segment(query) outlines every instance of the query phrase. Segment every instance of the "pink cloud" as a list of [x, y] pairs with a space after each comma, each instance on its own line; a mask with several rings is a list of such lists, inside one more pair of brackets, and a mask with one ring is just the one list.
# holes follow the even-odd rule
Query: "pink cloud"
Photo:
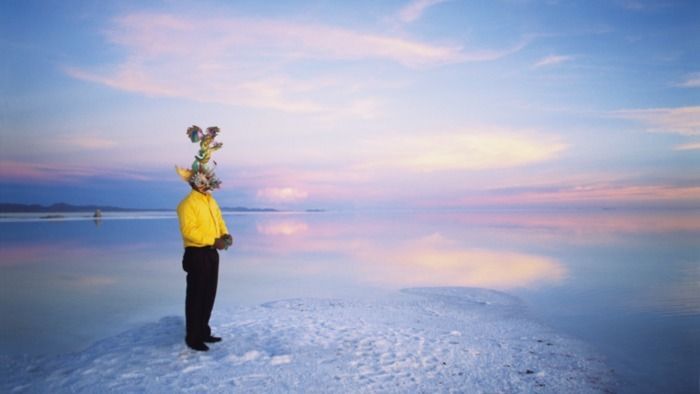
[[700, 142], [691, 142], [693, 143], [688, 143], [679, 145], [674, 148], [674, 150], [682, 151], [689, 150], [700, 150]]
[[284, 203], [290, 203], [302, 201], [308, 198], [308, 192], [292, 187], [272, 187], [258, 190], [257, 195], [258, 198], [269, 202]]
[[[548, 165], [539, 165], [532, 170], [526, 167], [497, 167], [512, 159], [503, 152], [504, 163], [479, 169], [444, 167], [441, 162], [431, 163], [431, 167], [397, 167], [402, 161], [387, 161], [380, 165], [378, 161], [361, 161], [346, 163], [331, 162], [318, 168], [247, 168], [240, 176], [234, 175], [230, 183], [234, 188], [259, 190], [257, 194], [262, 201], [277, 202], [303, 202], [308, 206], [327, 208], [342, 206], [405, 206], [425, 208], [447, 207], [576, 205], [581, 206], [620, 206], [625, 204], [654, 205], [700, 206], [700, 187], [692, 176], [678, 177], [676, 184], [655, 184], [638, 180], [641, 175], [609, 172], [572, 172], [565, 169], [556, 169]], [[292, 190], [282, 191], [286, 187], [268, 187], [275, 184], [294, 185], [288, 189], [303, 191], [304, 200], [295, 200], [289, 197], [295, 194]], [[392, 158], [391, 147], [387, 147], [387, 154]], [[527, 165], [539, 162], [533, 161], [522, 164]], [[442, 144], [448, 147], [456, 145]]]
[[[695, 232], [700, 231], [700, 213], [683, 211], [670, 211], [652, 210], [641, 212], [596, 210], [592, 210], [582, 214], [578, 212], [553, 212], [548, 213], [523, 211], [517, 212], [464, 212], [444, 214], [449, 220], [466, 225], [471, 225], [500, 228], [504, 226], [527, 229], [531, 235], [537, 232], [545, 232], [555, 240], [566, 238], [571, 241], [575, 239], [599, 243], [606, 239], [611, 239], [622, 234], [636, 234], [643, 233], [658, 234], [684, 231], [689, 232]], [[439, 220], [440, 214], [430, 214], [438, 216], [435, 220]]]
[[629, 185], [590, 184], [575, 186], [559, 186], [553, 187], [549, 190], [530, 190], [526, 188], [507, 195], [490, 194], [476, 195], [463, 198], [452, 204], [466, 206], [475, 205], [523, 205], [534, 204], [538, 205], [545, 204], [582, 204], [587, 205], [613, 203], [695, 203], [700, 204], [700, 186], [693, 186], [681, 187], [661, 185]]
[[476, 128], [453, 133], [432, 133], [420, 136], [383, 136], [367, 142], [364, 154], [366, 159], [357, 167], [380, 168], [397, 168], [410, 171], [427, 172], [460, 170], [461, 171], [475, 171], [491, 169], [517, 167], [553, 159], [566, 149], [565, 144], [544, 136], [526, 135], [529, 133]]
[[573, 58], [572, 56], [560, 55], [551, 55], [546, 57], [545, 57], [536, 62], [533, 66], [535, 68], [539, 68], [556, 65], [571, 61]]
[[398, 16], [399, 20], [405, 23], [409, 23], [414, 21], [420, 18], [428, 8], [445, 2], [448, 0], [413, 0], [399, 11]]
[[686, 106], [688, 107], [666, 108], [638, 109], [621, 110], [612, 112], [613, 116], [625, 119], [633, 120], [643, 124], [647, 127], [647, 131], [672, 133], [690, 136], [700, 135], [700, 106]]
[[199, 62], [199, 66], [206, 66], [210, 69], [229, 64], [230, 58], [226, 53], [233, 49], [243, 50], [242, 56], [274, 56], [284, 61], [304, 58], [338, 59], [342, 60], [372, 58], [392, 60], [407, 66], [428, 65], [460, 62], [464, 54], [459, 47], [434, 45], [404, 38], [394, 37], [311, 23], [300, 23], [271, 20], [215, 17], [199, 19], [196, 25], [188, 18], [171, 15], [153, 14], [133, 14], [119, 19], [116, 28], [108, 32], [110, 40], [132, 50], [141, 57], [157, 58], [162, 55], [195, 56], [208, 56], [205, 62]]
[[320, 100], [312, 98], [321, 94], [327, 97], [337, 93], [338, 86], [347, 85], [347, 78], [337, 78], [329, 84], [328, 78], [291, 78], [287, 69], [302, 60], [340, 61], [355, 60], [374, 60], [387, 61], [411, 68], [435, 67], [446, 64], [495, 60], [518, 51], [526, 45], [526, 40], [506, 49], [465, 51], [460, 45], [438, 45], [400, 36], [394, 36], [311, 23], [302, 23], [274, 20], [219, 17], [200, 18], [195, 23], [190, 17], [163, 14], [139, 13], [121, 17], [106, 33], [108, 39], [126, 51], [126, 58], [116, 65], [99, 69], [90, 69], [79, 67], [65, 67], [66, 73], [74, 78], [102, 84], [118, 89], [154, 96], [179, 97], [198, 101], [259, 108], [266, 108], [297, 113], [322, 113], [351, 107], [349, 114], [359, 113], [371, 117], [376, 107], [372, 99], [357, 93], [340, 104], [329, 104], [334, 100]]

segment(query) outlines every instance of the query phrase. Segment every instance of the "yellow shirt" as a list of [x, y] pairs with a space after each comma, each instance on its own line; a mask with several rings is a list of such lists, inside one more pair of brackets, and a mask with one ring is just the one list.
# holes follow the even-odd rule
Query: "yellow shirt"
[[227, 228], [222, 216], [221, 211], [216, 201], [211, 195], [192, 190], [186, 198], [182, 200], [177, 209], [181, 233], [185, 247], [193, 246], [198, 247], [210, 246], [214, 244], [215, 240], [221, 236], [228, 233]]

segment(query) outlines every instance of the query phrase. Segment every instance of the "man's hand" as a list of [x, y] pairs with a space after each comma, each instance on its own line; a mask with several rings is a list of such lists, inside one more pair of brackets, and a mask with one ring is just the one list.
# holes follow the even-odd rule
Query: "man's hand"
[[226, 234], [216, 239], [215, 242], [214, 247], [219, 250], [226, 249], [233, 244], [233, 239], [231, 235], [227, 234]]
[[215, 240], [214, 247], [219, 250], [221, 250], [227, 248], [227, 244], [223, 236]]
[[221, 237], [226, 243], [227, 247], [232, 245], [233, 243], [233, 239], [231, 235], [230, 234], [226, 234]]

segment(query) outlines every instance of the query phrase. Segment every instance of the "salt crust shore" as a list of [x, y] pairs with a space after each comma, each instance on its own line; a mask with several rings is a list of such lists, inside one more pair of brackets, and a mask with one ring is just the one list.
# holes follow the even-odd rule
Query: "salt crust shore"
[[225, 338], [205, 354], [186, 349], [183, 342], [184, 323], [182, 317], [168, 317], [101, 341], [77, 353], [43, 357], [0, 358], [0, 392], [62, 393], [71, 392], [179, 392], [258, 393], [311, 392], [315, 393], [376, 392], [426, 393], [447, 392], [472, 393], [589, 393], [617, 391], [615, 376], [598, 356], [583, 343], [559, 334], [527, 317], [522, 303], [516, 298], [490, 290], [466, 288], [419, 288], [406, 290], [377, 300], [299, 299], [271, 302], [255, 307], [215, 311], [212, 323], [215, 332]]

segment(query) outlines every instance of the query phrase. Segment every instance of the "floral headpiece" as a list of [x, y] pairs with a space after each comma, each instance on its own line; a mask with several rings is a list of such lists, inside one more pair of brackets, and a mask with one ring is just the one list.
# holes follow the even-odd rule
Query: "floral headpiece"
[[182, 179], [193, 185], [199, 190], [208, 191], [219, 188], [221, 181], [215, 176], [214, 169], [216, 166], [216, 162], [212, 160], [213, 166], [209, 165], [211, 153], [221, 148], [223, 144], [219, 142], [214, 142], [215, 138], [220, 131], [218, 127], [208, 127], [204, 133], [198, 126], [194, 125], [187, 129], [186, 133], [193, 143], [199, 142], [200, 149], [192, 164], [191, 169], [187, 169], [176, 166], [176, 170]]

